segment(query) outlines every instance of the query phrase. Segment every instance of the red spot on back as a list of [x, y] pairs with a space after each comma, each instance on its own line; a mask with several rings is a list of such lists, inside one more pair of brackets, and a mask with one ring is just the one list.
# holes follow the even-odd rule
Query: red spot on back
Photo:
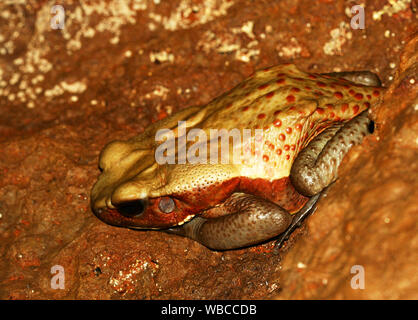
[[316, 79], [318, 77], [314, 76], [316, 75], [310, 74], [307, 76], [312, 79]]
[[286, 146], [285, 144], [283, 148], [285, 151], [289, 151], [290, 150], [290, 146], [286, 144]]
[[350, 95], [355, 95], [355, 91], [352, 89], [350, 89], [349, 92]]
[[343, 103], [341, 106], [341, 110], [343, 113], [347, 110], [349, 105], [347, 103]]
[[280, 119], [276, 119], [275, 121], [274, 119], [273, 125], [276, 127], [280, 127], [282, 125], [282, 121]]
[[358, 106], [357, 104], [353, 106], [353, 113], [356, 114], [358, 113], [359, 109], [359, 104]]
[[269, 161], [269, 157], [267, 155], [263, 155], [263, 161], [268, 162]]
[[371, 99], [371, 95], [368, 94], [367, 97], [368, 101], [369, 100]]
[[288, 129], [287, 127], [285, 131], [287, 132], [285, 133], [291, 134], [292, 132], [292, 128], [288, 127]]
[[363, 94], [359, 93], [357, 93], [354, 95], [355, 99], [359, 100], [363, 99]]
[[280, 134], [279, 136], [279, 140], [284, 141], [285, 141], [286, 138], [284, 134]]
[[277, 77], [282, 77], [286, 75], [283, 73], [279, 73], [278, 72]]
[[295, 128], [299, 131], [303, 130], [302, 129], [302, 125], [300, 124], [296, 124]]
[[295, 97], [292, 95], [288, 95], [286, 98], [286, 100], [290, 103], [295, 101]]
[[319, 81], [315, 83], [320, 87], [326, 87], [326, 84], [323, 82]]
[[262, 119], [266, 117], [267, 116], [263, 113], [259, 114], [257, 116], [258, 119]]
[[332, 104], [326, 104], [326, 107], [329, 109], [333, 109], [334, 107], [334, 105]]
[[246, 106], [242, 108], [242, 111], [247, 111], [249, 108], [249, 106]]
[[289, 160], [290, 159], [290, 155], [286, 155], [286, 160]]
[[281, 110], [278, 110], [274, 112], [274, 116], [276, 116], [281, 113]]
[[268, 83], [261, 85], [257, 88], [260, 90], [267, 88], [269, 85]]
[[380, 91], [378, 90], [374, 90], [373, 93], [374, 96], [376, 97], [380, 95]]
[[275, 92], [273, 91], [269, 92], [267, 95], [266, 93], [266, 98], [270, 99], [271, 98], [274, 96]]
[[276, 152], [277, 155], [281, 155], [282, 154], [282, 150], [281, 149], [277, 149]]
[[282, 84], [285, 83], [285, 79], [279, 79], [275, 82], [278, 84]]
[[291, 90], [292, 93], [296, 93], [301, 91], [299, 88], [295, 87], [294, 86]]
[[340, 92], [338, 91], [334, 93], [334, 96], [338, 99], [342, 99], [343, 98], [343, 94]]
[[326, 111], [322, 108], [317, 108], [316, 111], [318, 114], [322, 114]]

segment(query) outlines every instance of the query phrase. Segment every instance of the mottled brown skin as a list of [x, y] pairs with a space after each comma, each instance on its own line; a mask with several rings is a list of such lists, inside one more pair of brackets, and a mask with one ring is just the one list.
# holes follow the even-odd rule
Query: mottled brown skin
[[[338, 167], [343, 157], [352, 145], [359, 144], [370, 128], [365, 109], [377, 102], [380, 94], [380, 83], [375, 75], [365, 72], [356, 72], [324, 75], [303, 73], [293, 65], [281, 65], [258, 72], [236, 87], [205, 106], [185, 109], [151, 126], [141, 135], [125, 142], [121, 141], [112, 142], [101, 152], [100, 165], [103, 171], [92, 191], [92, 210], [102, 220], [113, 225], [142, 229], [160, 229], [190, 237], [210, 248], [220, 250], [244, 247], [265, 241], [283, 233], [285, 237], [311, 209], [319, 196], [309, 197], [318, 193], [336, 179]], [[262, 157], [258, 158], [256, 153], [252, 152], [252, 159], [244, 158], [237, 162], [210, 164], [158, 164], [155, 160], [155, 151], [161, 143], [154, 139], [158, 129], [168, 128], [176, 132], [176, 140], [181, 138], [181, 130], [177, 125], [180, 120], [186, 121], [188, 133], [193, 128], [199, 128], [207, 132], [211, 129], [263, 129], [263, 141], [251, 140], [251, 145], [260, 147]], [[346, 79], [364, 83], [359, 85]]]

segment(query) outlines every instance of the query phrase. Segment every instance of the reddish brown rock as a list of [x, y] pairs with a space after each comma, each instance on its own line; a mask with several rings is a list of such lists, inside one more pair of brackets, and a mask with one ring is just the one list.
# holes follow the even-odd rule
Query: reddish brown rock
[[[366, 30], [351, 30], [345, 1], [285, 1], [273, 2], [237, 0], [233, 1], [170, 1], [160, 3], [111, 0], [66, 4], [66, 27], [62, 30], [50, 29], [51, 11], [49, 3], [29, 0], [24, 4], [0, 3], [0, 192], [0, 299], [94, 299], [324, 298], [416, 298], [417, 196], [416, 45], [416, 14], [410, 6], [386, 7], [388, 1], [376, 0], [366, 5]], [[204, 104], [238, 83], [255, 70], [286, 61], [293, 61], [306, 71], [323, 72], [362, 69], [378, 72], [389, 91], [383, 97], [383, 104], [371, 110], [377, 125], [377, 134], [352, 151], [344, 162], [340, 180], [331, 187], [307, 225], [292, 236], [279, 256], [272, 254], [271, 243], [237, 251], [213, 252], [190, 240], [153, 231], [142, 232], [106, 226], [93, 215], [89, 206], [90, 189], [99, 173], [97, 162], [99, 152], [108, 141], [135, 136], [152, 122], [187, 106]], [[365, 270], [365, 291], [350, 288], [350, 267], [361, 264]], [[58, 265], [65, 269], [65, 288], [51, 288], [51, 268]]]

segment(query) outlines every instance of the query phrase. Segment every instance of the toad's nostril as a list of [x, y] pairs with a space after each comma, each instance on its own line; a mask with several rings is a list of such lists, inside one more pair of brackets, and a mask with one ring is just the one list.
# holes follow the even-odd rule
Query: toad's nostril
[[147, 203], [147, 201], [142, 199], [126, 202], [121, 203], [116, 206], [117, 210], [123, 215], [127, 217], [135, 217], [143, 213], [146, 207]]

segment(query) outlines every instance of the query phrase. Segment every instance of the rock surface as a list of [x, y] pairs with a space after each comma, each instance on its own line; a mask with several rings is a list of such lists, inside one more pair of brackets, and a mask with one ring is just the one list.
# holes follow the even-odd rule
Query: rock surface
[[[417, 299], [418, 285], [416, 262], [418, 253], [417, 98], [417, 19], [414, 1], [403, 0], [392, 6], [383, 0], [369, 1], [365, 10], [366, 30], [350, 29], [350, 10], [345, 1], [288, 0], [277, 2], [235, 0], [231, 1], [183, 0], [168, 1], [98, 0], [86, 2], [70, 1], [65, 5], [65, 29], [51, 29], [51, 3], [28, 0], [25, 4], [0, 3], [0, 178], [0, 299], [328, 299]], [[187, 106], [204, 104], [238, 83], [255, 70], [290, 60], [306, 71], [323, 72], [350, 70], [369, 70], [378, 73], [388, 90], [382, 98], [382, 104], [372, 110], [377, 132], [345, 157], [338, 180], [321, 200], [315, 213], [289, 240], [279, 255], [274, 254], [271, 243], [236, 251], [213, 252], [190, 240], [153, 231], [139, 232], [105, 225], [92, 214], [89, 205], [90, 190], [99, 173], [97, 162], [99, 152], [108, 141], [135, 136], [151, 123]], [[53, 289], [51, 269], [60, 265], [65, 273], [65, 287]], [[364, 271], [364, 290], [351, 288], [362, 283], [355, 276]]]

